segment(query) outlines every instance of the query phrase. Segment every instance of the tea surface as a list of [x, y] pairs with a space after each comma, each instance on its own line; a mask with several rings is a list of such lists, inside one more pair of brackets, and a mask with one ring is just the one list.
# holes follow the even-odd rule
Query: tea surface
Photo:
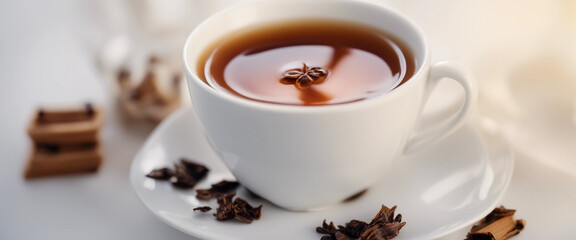
[[[252, 27], [229, 34], [206, 49], [197, 67], [200, 77], [213, 88], [252, 100], [273, 103], [295, 105], [319, 105], [355, 102], [385, 93], [400, 85], [412, 76], [415, 70], [415, 61], [409, 49], [393, 37], [377, 29], [367, 26], [352, 23], [330, 20], [307, 19], [295, 21], [284, 22]], [[308, 73], [305, 77], [315, 77], [311, 68], [326, 70], [326, 76], [308, 87], [302, 88], [286, 82], [286, 74], [292, 74], [293, 80]]]

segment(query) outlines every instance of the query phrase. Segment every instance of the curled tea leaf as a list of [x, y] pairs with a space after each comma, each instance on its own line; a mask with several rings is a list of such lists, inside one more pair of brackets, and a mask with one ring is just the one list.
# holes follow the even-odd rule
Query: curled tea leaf
[[320, 239], [325, 240], [384, 240], [392, 239], [399, 235], [400, 230], [407, 222], [401, 222], [403, 217], [399, 214], [395, 216], [395, 212], [396, 206], [389, 208], [384, 205], [383, 204], [380, 210], [368, 225], [366, 222], [355, 220], [351, 220], [343, 226], [341, 225], [336, 229], [333, 223], [327, 224], [325, 219], [323, 222], [322, 226], [316, 228], [316, 232], [323, 234], [325, 235]]
[[194, 211], [207, 212], [211, 210], [212, 208], [208, 206], [203, 206], [201, 207], [197, 207], [192, 210]]
[[173, 171], [167, 168], [159, 168], [161, 169], [156, 169], [152, 170], [149, 174], [145, 175], [150, 178], [161, 180], [169, 180], [173, 175]]

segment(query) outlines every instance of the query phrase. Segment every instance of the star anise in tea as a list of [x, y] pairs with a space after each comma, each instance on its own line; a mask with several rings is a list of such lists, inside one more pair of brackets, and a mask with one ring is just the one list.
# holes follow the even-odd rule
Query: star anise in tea
[[372, 220], [370, 223], [357, 220], [352, 220], [344, 225], [345, 226], [339, 225], [337, 229], [331, 221], [328, 225], [324, 219], [322, 226], [316, 228], [316, 232], [323, 234], [325, 235], [320, 240], [387, 240], [396, 237], [401, 229], [407, 222], [402, 222], [402, 218], [401, 213], [395, 216], [394, 214], [396, 207], [390, 208], [383, 205], [381, 209]]
[[283, 84], [290, 85], [294, 85], [296, 88], [301, 90], [309, 88], [312, 84], [319, 84], [323, 82], [328, 75], [328, 71], [326, 69], [319, 67], [308, 67], [304, 62], [302, 68], [296, 68], [290, 69], [284, 72], [283, 77], [280, 81]]

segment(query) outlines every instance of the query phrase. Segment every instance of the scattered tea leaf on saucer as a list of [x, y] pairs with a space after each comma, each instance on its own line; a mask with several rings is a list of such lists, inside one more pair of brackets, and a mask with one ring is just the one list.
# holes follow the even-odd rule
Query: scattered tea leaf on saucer
[[192, 210], [194, 211], [207, 212], [211, 210], [212, 208], [208, 206], [200, 206], [202, 207], [197, 207]]
[[231, 193], [237, 189], [240, 185], [238, 182], [234, 181], [229, 181], [224, 180], [212, 185], [210, 189], [196, 189], [197, 195], [195, 196], [199, 199], [204, 200], [209, 200], [212, 198], [216, 198], [220, 197], [224, 194], [229, 193]]
[[380, 210], [369, 224], [359, 220], [351, 220], [343, 226], [340, 224], [336, 230], [332, 221], [328, 225], [324, 219], [322, 226], [316, 228], [316, 232], [324, 235], [321, 240], [385, 240], [392, 239], [398, 236], [399, 232], [406, 222], [402, 222], [402, 218], [401, 214], [395, 215], [396, 206], [389, 208], [384, 205], [383, 204]]
[[175, 188], [188, 189], [195, 187], [196, 183], [206, 177], [209, 170], [206, 166], [185, 158], [181, 158], [179, 162], [174, 164], [174, 171], [166, 167], [152, 170], [151, 172], [146, 175], [147, 177], [159, 180], [169, 180]]
[[187, 173], [197, 181], [201, 180], [202, 179], [206, 176], [209, 171], [209, 169], [205, 166], [192, 160], [184, 158], [180, 159], [180, 163], [184, 166], [187, 171]]
[[182, 164], [175, 164], [175, 169], [174, 174], [170, 179], [170, 181], [174, 187], [180, 188], [183, 189], [188, 189], [192, 188], [196, 185], [197, 181], [186, 169]]
[[173, 175], [172, 170], [171, 170], [168, 168], [159, 168], [161, 169], [156, 169], [152, 170], [149, 174], [145, 175], [150, 178], [161, 180], [169, 180]]
[[251, 223], [255, 220], [259, 220], [261, 216], [262, 205], [255, 207], [251, 206], [248, 202], [243, 199], [239, 198], [234, 199], [235, 194], [225, 194], [217, 199], [219, 206], [216, 210], [215, 216], [217, 220], [222, 221], [234, 219], [241, 222], [247, 223]]
[[514, 217], [516, 210], [512, 209], [507, 209], [503, 206], [499, 206], [501, 207], [496, 208], [476, 225], [473, 225], [470, 231], [467, 235], [466, 240], [504, 240], [514, 236], [520, 233], [524, 228], [526, 223], [525, 220], [515, 220]]

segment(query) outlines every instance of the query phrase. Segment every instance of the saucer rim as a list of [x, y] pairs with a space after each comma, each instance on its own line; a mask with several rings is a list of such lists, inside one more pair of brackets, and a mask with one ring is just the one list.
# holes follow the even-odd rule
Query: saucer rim
[[[163, 133], [165, 129], [179, 119], [183, 117], [189, 112], [194, 110], [190, 105], [179, 109], [159, 124], [147, 138], [145, 142], [134, 157], [130, 169], [129, 176], [132, 189], [144, 206], [163, 222], [172, 227], [192, 237], [203, 239], [236, 239], [219, 235], [215, 235], [207, 231], [201, 232], [195, 231], [191, 231], [175, 223], [159, 214], [152, 207], [136, 189], [140, 188], [136, 185], [142, 183], [136, 181], [136, 173], [144, 153], [156, 139], [159, 135]], [[514, 152], [506, 141], [502, 132], [498, 131], [497, 133], [490, 133], [503, 141], [499, 145], [504, 145], [506, 158], [505, 166], [501, 169], [507, 169], [501, 190], [493, 199], [494, 202], [487, 207], [483, 212], [475, 217], [451, 227], [444, 231], [434, 234], [426, 234], [414, 239], [434, 239], [441, 238], [460, 230], [477, 222], [492, 211], [499, 203], [502, 198], [507, 191], [514, 173], [515, 157]], [[486, 141], [487, 135], [486, 131], [483, 131], [477, 122], [473, 123], [467, 122], [462, 125], [467, 125], [477, 132], [485, 149], [488, 145], [493, 145]], [[490, 153], [490, 150], [487, 149], [483, 151]], [[486, 170], [489, 167], [485, 166]], [[268, 204], [273, 204], [268, 202]]]

